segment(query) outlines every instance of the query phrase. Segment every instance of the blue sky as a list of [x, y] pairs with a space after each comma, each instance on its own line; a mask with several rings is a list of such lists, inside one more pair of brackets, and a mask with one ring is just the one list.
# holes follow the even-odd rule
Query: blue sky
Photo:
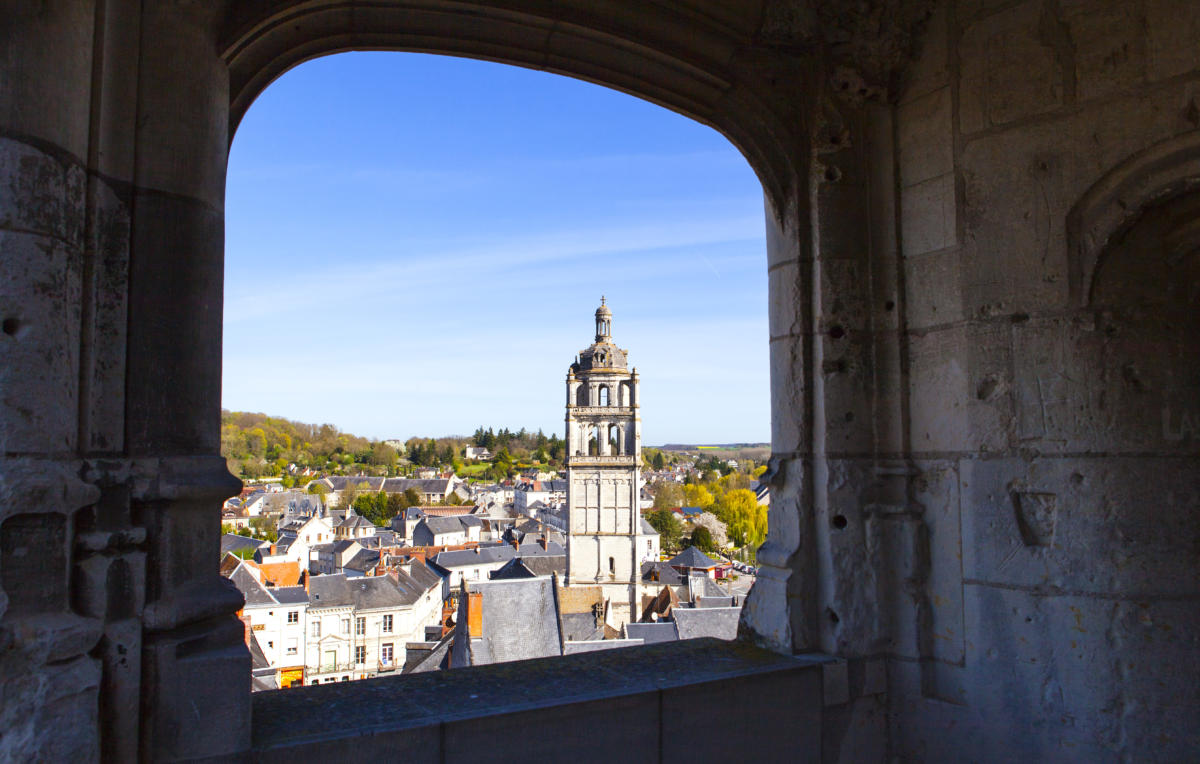
[[603, 293], [614, 313], [613, 333], [642, 378], [643, 444], [769, 440], [766, 263], [761, 186], [740, 153], [721, 134], [673, 112], [616, 91], [564, 77], [492, 63], [421, 54], [349, 53], [313, 60], [287, 73], [267, 89], [247, 113], [233, 142], [227, 180], [223, 406], [336, 426], [372, 438], [468, 434], [481, 425], [562, 432], [566, 367], [594, 337], [593, 313]]

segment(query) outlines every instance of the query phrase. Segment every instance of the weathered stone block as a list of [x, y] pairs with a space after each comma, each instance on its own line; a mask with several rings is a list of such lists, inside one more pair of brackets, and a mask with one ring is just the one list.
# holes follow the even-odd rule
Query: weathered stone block
[[907, 257], [903, 260], [905, 275], [906, 309], [907, 324], [910, 329], [920, 329], [959, 322], [963, 317], [961, 279], [960, 272], [962, 253], [958, 247], [946, 250]]
[[971, 449], [972, 435], [968, 429], [966, 412], [968, 387], [966, 332], [964, 327], [954, 327], [911, 336], [910, 342], [910, 428], [912, 449], [917, 452], [942, 452]]
[[82, 167], [64, 156], [53, 156], [37, 148], [10, 138], [0, 137], [0, 228], [57, 238], [73, 250], [83, 246], [84, 213], [84, 197], [86, 186], [86, 175]]
[[961, 464], [963, 504], [972, 508], [963, 518], [963, 568], [967, 580], [1095, 595], [1170, 597], [1191, 596], [1199, 591], [1197, 564], [1187, 544], [1178, 543], [1179, 539], [1194, 538], [1200, 527], [1195, 508], [1200, 506], [1200, 476], [1170, 458], [1071, 457], [1067, 458], [964, 460]]
[[81, 273], [82, 263], [79, 251], [68, 247], [56, 238], [0, 230], [0, 258], [5, 276], [0, 282], [0, 320], [4, 326], [0, 338], [0, 449], [8, 452], [53, 453], [74, 450], [77, 438], [77, 410]]
[[802, 333], [806, 323], [805, 313], [810, 302], [810, 298], [804, 296], [799, 262], [785, 262], [774, 267], [768, 272], [769, 328], [770, 337], [776, 338]]
[[949, 87], [943, 87], [899, 105], [896, 111], [900, 180], [901, 187], [908, 187], [929, 179], [952, 173], [954, 169], [952, 130], [951, 93]]
[[915, 464], [919, 472], [912, 481], [913, 500], [919, 507], [927, 536], [928, 574], [925, 587], [929, 611], [927, 645], [930, 651], [926, 656], [952, 663], [961, 663], [964, 657], [964, 636], [962, 593], [963, 587], [959, 479], [957, 465], [950, 461], [922, 461]]
[[1055, 110], [1063, 104], [1069, 83], [1064, 70], [1066, 51], [1070, 45], [1069, 35], [1054, 20], [1044, 18], [1044, 4], [1039, 0], [1031, 0], [978, 20], [965, 28], [959, 43], [960, 76], [959, 89], [959, 114], [961, 131], [967, 133]]
[[908, 256], [941, 250], [957, 244], [957, 211], [954, 175], [943, 175], [902, 190], [900, 199], [902, 246], [904, 255]]

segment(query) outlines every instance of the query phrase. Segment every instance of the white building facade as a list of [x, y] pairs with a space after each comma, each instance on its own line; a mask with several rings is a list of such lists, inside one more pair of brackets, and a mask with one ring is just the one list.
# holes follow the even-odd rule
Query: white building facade
[[637, 371], [628, 369], [626, 352], [612, 343], [612, 313], [603, 300], [595, 315], [595, 342], [582, 351], [568, 373], [566, 383], [566, 457], [568, 517], [567, 585], [600, 585], [611, 606], [611, 623], [616, 626], [636, 619], [641, 553], [637, 540], [641, 534], [639, 497], [641, 450]]

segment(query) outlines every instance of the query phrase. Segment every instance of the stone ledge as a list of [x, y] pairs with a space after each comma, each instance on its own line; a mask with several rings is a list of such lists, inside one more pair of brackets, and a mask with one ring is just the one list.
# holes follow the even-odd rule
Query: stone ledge
[[[819, 759], [824, 658], [782, 655], [744, 643], [701, 639], [464, 669], [316, 686], [253, 695], [253, 760], [268, 761], [353, 750], [356, 759], [367, 751], [393, 754], [404, 750], [406, 760], [459, 761], [485, 754], [493, 760], [506, 760], [504, 747], [520, 741], [511, 751], [527, 762], [534, 748], [556, 758], [578, 756], [591, 761], [610, 749], [627, 759], [660, 761], [676, 758], [668, 754], [686, 730], [690, 750], [705, 750], [706, 744], [728, 750], [730, 757], [786, 741], [769, 733], [785, 727], [804, 733], [787, 737], [790, 746], [799, 739], [812, 742], [780, 752], [780, 760]], [[778, 760], [769, 753], [759, 761]]]

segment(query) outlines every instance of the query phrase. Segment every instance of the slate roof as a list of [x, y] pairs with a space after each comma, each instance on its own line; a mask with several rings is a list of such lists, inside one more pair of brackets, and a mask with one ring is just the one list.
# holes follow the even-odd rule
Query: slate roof
[[726, 608], [673, 608], [671, 615], [681, 639], [692, 639], [702, 637], [713, 637], [725, 640], [732, 640], [736, 638], [741, 609], [736, 606]]
[[604, 639], [604, 624], [596, 624], [596, 618], [591, 612], [586, 613], [563, 613], [560, 617], [563, 639], [566, 642]]
[[437, 535], [449, 533], [460, 533], [465, 532], [465, 526], [460, 517], [454, 516], [449, 517], [424, 517], [417, 527], [424, 525], [432, 534]]
[[560, 655], [559, 630], [552, 579], [534, 579], [481, 582], [472, 586], [472, 590], [482, 592], [482, 613], [483, 633], [480, 638], [471, 640], [472, 661], [475, 665]]
[[309, 580], [310, 608], [324, 608], [352, 606], [357, 610], [365, 610], [408, 606], [416, 602], [430, 589], [441, 586], [442, 580], [440, 576], [418, 561], [413, 561], [409, 572], [395, 570], [384, 576], [348, 578], [345, 574], [315, 576]]
[[640, 524], [641, 534], [646, 535], [658, 535], [658, 531], [653, 528], [645, 518], [640, 518]]
[[695, 547], [691, 546], [669, 561], [670, 566], [681, 567], [706, 569], [717, 567], [718, 563], [710, 558]]
[[694, 606], [697, 608], [730, 608], [734, 606], [734, 598], [731, 596], [721, 596], [717, 597], [705, 596], [699, 596], [694, 598]]
[[288, 587], [277, 587], [269, 591], [279, 604], [285, 605], [300, 604], [307, 604], [309, 599], [308, 593], [303, 586], [292, 586]]
[[668, 563], [659, 561], [657, 562], [643, 562], [641, 567], [642, 579], [645, 581], [655, 581], [667, 585], [683, 585], [684, 579], [680, 573]]
[[274, 605], [277, 601], [243, 564], [237, 568], [229, 578], [243, 595], [247, 607]]
[[375, 491], [379, 491], [385, 483], [385, 478], [381, 477], [363, 476], [330, 476], [326, 479], [335, 491], [343, 491], [349, 486], [354, 486], [360, 489], [364, 488]]
[[361, 549], [349, 560], [344, 562], [342, 569], [360, 572], [365, 572], [376, 567], [380, 559], [379, 551], [366, 549]]
[[524, 564], [521, 558], [515, 557], [497, 570], [491, 572], [489, 575], [489, 580], [521, 579], [534, 578], [538, 576], [528, 566]]
[[642, 644], [641, 640], [609, 638], [610, 639], [567, 642], [563, 646], [563, 654], [568, 655], [605, 650], [639, 646]]
[[655, 623], [629, 623], [625, 625], [626, 636], [631, 639], [641, 639], [644, 644], [652, 644], [664, 642], [675, 641], [679, 639], [679, 634], [675, 623], [671, 621], [664, 621]]
[[370, 521], [358, 515], [351, 515], [342, 520], [341, 522], [337, 523], [335, 527], [352, 530], [365, 527], [367, 528], [374, 527]]
[[411, 488], [420, 493], [438, 493], [445, 494], [449, 489], [450, 479], [436, 479], [387, 478], [382, 484], [382, 490], [389, 493], [399, 493]]
[[233, 553], [240, 549], [249, 549], [253, 550], [267, 542], [235, 534], [223, 534], [221, 538], [221, 555], [223, 556], [227, 553]]
[[257, 635], [251, 632], [249, 647], [252, 660], [252, 670], [270, 669], [271, 667], [265, 656], [257, 639]]
[[436, 562], [444, 568], [450, 568], [504, 562], [519, 556], [530, 566], [531, 558], [544, 557], [561, 557], [565, 560], [566, 551], [561, 544], [550, 542], [547, 549], [543, 549], [540, 543], [529, 541], [521, 544], [519, 551], [510, 544], [503, 543], [489, 544], [480, 544], [477, 549], [441, 551], [435, 558]]
[[729, 598], [730, 594], [719, 586], [706, 575], [693, 572], [688, 577], [688, 581], [691, 599], [695, 599], [700, 597], [709, 598]]
[[[454, 633], [452, 630], [448, 635], [442, 638], [430, 652], [429, 654], [412, 664], [406, 663], [402, 670], [402, 674], [419, 673], [449, 668], [448, 661], [449, 653], [454, 640]], [[406, 650], [406, 658], [409, 653]]]

